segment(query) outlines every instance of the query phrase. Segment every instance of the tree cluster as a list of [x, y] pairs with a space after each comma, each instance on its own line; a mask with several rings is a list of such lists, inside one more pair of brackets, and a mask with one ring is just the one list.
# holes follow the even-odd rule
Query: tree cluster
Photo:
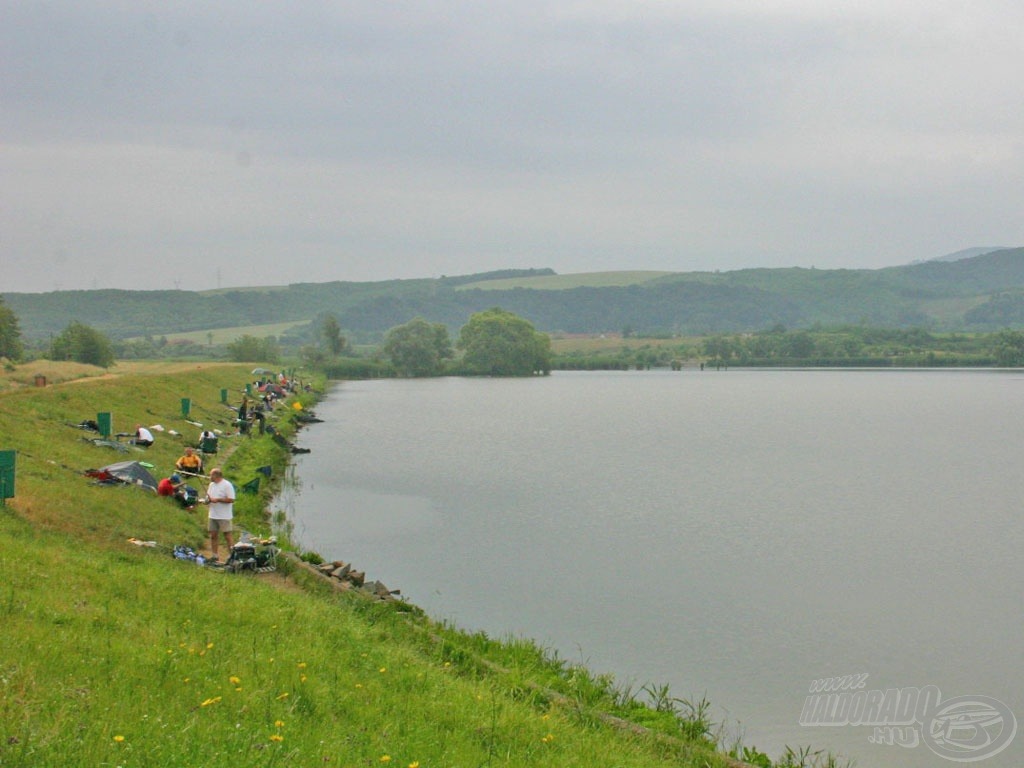
[[422, 318], [416, 318], [409, 322], [391, 329], [386, 334], [382, 352], [389, 358], [398, 375], [416, 377], [437, 375], [442, 372], [445, 362], [453, 356], [453, 350], [447, 327], [439, 323], [430, 323]]
[[[531, 323], [515, 314], [496, 307], [473, 315], [462, 328], [456, 345], [463, 354], [457, 368], [461, 373], [496, 376], [526, 376], [549, 373], [551, 369], [550, 337], [536, 331]], [[386, 334], [383, 352], [400, 376], [431, 376], [443, 372], [447, 361], [455, 355], [446, 325], [418, 318], [392, 329]]]
[[3, 303], [0, 298], [0, 358], [5, 358], [10, 361], [17, 361], [21, 359], [23, 352], [21, 340], [21, 334], [17, 317], [13, 311]]
[[260, 338], [255, 337], [249, 334], [245, 334], [226, 345], [231, 360], [238, 362], [253, 362], [276, 363], [280, 361], [280, 354], [275, 337], [271, 336]]
[[77, 321], [70, 324], [51, 341], [49, 357], [54, 361], [73, 361], [108, 368], [115, 363], [114, 349], [108, 337], [91, 327]]

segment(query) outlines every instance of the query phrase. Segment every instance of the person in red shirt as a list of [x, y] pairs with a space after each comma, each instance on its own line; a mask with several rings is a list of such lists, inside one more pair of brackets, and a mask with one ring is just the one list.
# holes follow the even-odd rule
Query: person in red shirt
[[173, 496], [178, 486], [182, 484], [181, 477], [176, 473], [167, 478], [162, 478], [157, 485], [157, 494], [161, 496]]

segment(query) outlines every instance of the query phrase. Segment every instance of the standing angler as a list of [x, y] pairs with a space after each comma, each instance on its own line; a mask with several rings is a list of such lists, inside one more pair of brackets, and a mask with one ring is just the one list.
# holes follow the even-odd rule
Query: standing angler
[[224, 478], [220, 468], [213, 468], [210, 472], [210, 483], [207, 489], [205, 501], [209, 506], [208, 527], [213, 561], [218, 559], [218, 532], [222, 532], [229, 551], [233, 545], [232, 525], [233, 515], [233, 504], [235, 500], [235, 491], [233, 485]]

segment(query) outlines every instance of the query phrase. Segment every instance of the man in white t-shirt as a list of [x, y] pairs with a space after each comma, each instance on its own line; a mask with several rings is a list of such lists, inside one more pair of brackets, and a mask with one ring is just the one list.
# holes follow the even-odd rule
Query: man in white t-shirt
[[133, 441], [135, 445], [146, 447], [153, 445], [154, 439], [150, 430], [140, 424], [136, 425], [135, 436]]
[[233, 517], [233, 504], [235, 500], [235, 491], [233, 485], [224, 478], [220, 468], [213, 468], [210, 472], [210, 483], [207, 489], [205, 501], [209, 506], [208, 525], [212, 555], [214, 559], [218, 559], [218, 532], [223, 533], [224, 539], [229, 551], [233, 545], [232, 523]]

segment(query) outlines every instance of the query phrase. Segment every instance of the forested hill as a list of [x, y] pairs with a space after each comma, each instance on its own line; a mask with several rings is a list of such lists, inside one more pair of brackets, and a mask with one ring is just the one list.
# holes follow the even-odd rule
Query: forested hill
[[465, 276], [372, 282], [300, 283], [282, 287], [227, 289], [213, 292], [97, 290], [3, 295], [6, 305], [17, 314], [25, 338], [40, 338], [59, 331], [76, 320], [118, 338], [275, 323], [309, 321], [324, 313], [333, 313], [348, 332], [381, 332], [418, 316], [459, 329], [473, 312], [497, 306], [527, 317], [540, 331], [586, 333], [617, 331], [697, 333], [754, 331], [781, 325], [795, 329], [814, 325], [859, 324], [893, 327], [927, 327], [939, 330], [991, 330], [1024, 326], [1024, 248], [1010, 248], [952, 262], [935, 261], [875, 270], [751, 269], [723, 272], [634, 272], [557, 275], [551, 270], [508, 270]]

